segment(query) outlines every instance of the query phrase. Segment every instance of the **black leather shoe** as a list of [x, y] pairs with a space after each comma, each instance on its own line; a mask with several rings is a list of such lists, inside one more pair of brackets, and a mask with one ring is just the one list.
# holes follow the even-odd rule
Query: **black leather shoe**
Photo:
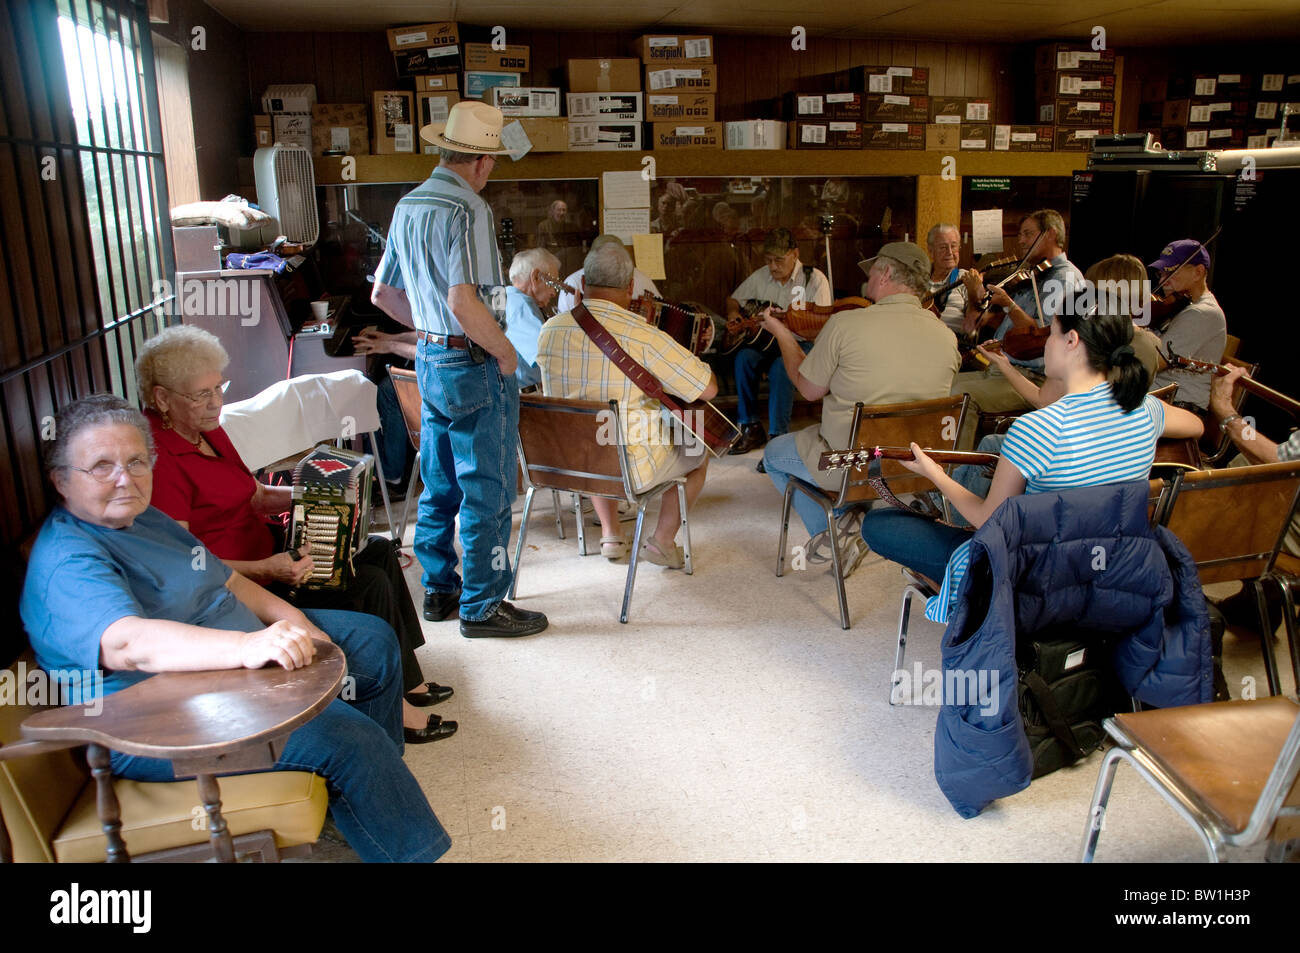
[[472, 622], [462, 619], [460, 623], [461, 635], [467, 638], [514, 637], [526, 636], [538, 633], [547, 628], [548, 622], [544, 613], [519, 609], [506, 602], [501, 602], [491, 616], [479, 621]]
[[454, 690], [448, 686], [441, 686], [434, 682], [428, 682], [423, 691], [414, 691], [404, 694], [405, 701], [417, 707], [428, 707], [446, 700], [454, 695]]
[[458, 723], [454, 721], [443, 721], [439, 715], [430, 715], [426, 726], [416, 729], [403, 727], [405, 743], [410, 744], [421, 744], [443, 739], [454, 735], [458, 728]]
[[767, 473], [763, 459], [760, 458], [755, 468], [756, 472], [761, 473]]
[[762, 447], [767, 441], [766, 432], [760, 423], [743, 424], [740, 440], [728, 451], [732, 455], [741, 455]]
[[423, 611], [424, 618], [429, 621], [443, 621], [457, 611], [461, 594], [461, 589], [448, 593], [442, 593], [427, 589], [424, 596]]

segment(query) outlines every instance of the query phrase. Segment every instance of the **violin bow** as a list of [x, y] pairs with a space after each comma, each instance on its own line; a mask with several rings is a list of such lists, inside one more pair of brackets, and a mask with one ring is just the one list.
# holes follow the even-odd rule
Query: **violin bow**
[[[1033, 254], [1044, 233], [1041, 229], [1029, 250], [1019, 261], [1010, 274], [1000, 282], [996, 283], [993, 287], [1000, 288], [1023, 269], [1025, 263]], [[992, 290], [987, 290], [982, 304], [976, 326], [980, 327], [991, 304]]]

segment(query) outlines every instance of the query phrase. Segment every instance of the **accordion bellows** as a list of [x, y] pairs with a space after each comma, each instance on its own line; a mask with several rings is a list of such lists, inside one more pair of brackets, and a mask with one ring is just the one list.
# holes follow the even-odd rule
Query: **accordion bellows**
[[313, 573], [301, 584], [304, 589], [334, 589], [350, 587], [354, 578], [352, 558], [366, 542], [369, 533], [371, 489], [374, 464], [373, 456], [321, 444], [301, 460], [293, 472], [292, 517], [288, 536], [289, 547], [301, 556], [311, 555], [314, 563]]

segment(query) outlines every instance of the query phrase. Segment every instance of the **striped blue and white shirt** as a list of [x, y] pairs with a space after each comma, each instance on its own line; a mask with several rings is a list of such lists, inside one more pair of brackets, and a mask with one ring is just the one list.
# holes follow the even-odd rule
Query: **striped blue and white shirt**
[[[1026, 479], [1025, 493], [1051, 492], [1147, 478], [1154, 458], [1156, 442], [1164, 431], [1164, 404], [1149, 394], [1135, 410], [1126, 414], [1114, 400], [1109, 382], [1104, 382], [1085, 392], [1068, 394], [1048, 406], [1018, 418], [1010, 429], [1000, 452]], [[969, 540], [960, 544], [950, 557], [939, 594], [927, 601], [926, 617], [937, 622], [946, 622], [969, 563]]]
[[505, 329], [504, 291], [499, 308], [492, 308], [492, 288], [504, 285], [491, 208], [460, 176], [441, 165], [421, 184], [398, 201], [390, 226], [387, 246], [374, 278], [381, 283], [407, 291], [416, 329], [444, 335], [464, 334], [448, 303], [449, 288], [459, 284], [477, 285], [482, 299]]

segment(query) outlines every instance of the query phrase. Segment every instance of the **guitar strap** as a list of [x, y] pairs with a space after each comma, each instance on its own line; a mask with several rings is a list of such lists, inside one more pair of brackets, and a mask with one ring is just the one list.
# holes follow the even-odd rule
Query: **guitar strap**
[[631, 357], [619, 344], [612, 334], [598, 322], [583, 303], [579, 303], [571, 310], [576, 322], [601, 351], [608, 358], [639, 388], [650, 397], [659, 401], [671, 411], [682, 410], [683, 403], [667, 393], [660, 382], [650, 372]]

